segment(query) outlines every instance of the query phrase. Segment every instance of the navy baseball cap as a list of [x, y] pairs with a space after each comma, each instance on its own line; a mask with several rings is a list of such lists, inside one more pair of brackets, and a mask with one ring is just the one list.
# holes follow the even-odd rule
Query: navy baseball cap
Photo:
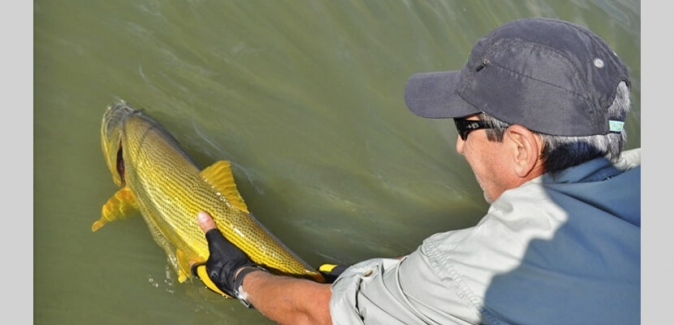
[[547, 134], [565, 136], [583, 136], [621, 132], [626, 116], [609, 116], [607, 109], [614, 101], [618, 84], [623, 81], [630, 86], [627, 68], [611, 48], [598, 35], [583, 27], [561, 20], [545, 18], [527, 18], [508, 22], [481, 38], [474, 46], [467, 62], [461, 70], [413, 74], [408, 80], [405, 89], [405, 100], [408, 107], [413, 113], [426, 118], [459, 118], [483, 112], [510, 124], [522, 125], [533, 131]]

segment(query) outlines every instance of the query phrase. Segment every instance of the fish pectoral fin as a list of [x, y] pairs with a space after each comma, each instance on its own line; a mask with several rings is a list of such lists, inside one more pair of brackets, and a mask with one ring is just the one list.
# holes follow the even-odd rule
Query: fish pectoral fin
[[138, 205], [135, 196], [129, 187], [124, 187], [116, 192], [104, 205], [102, 209], [102, 215], [100, 219], [94, 222], [91, 229], [95, 232], [105, 224], [112, 221], [129, 217], [130, 213], [138, 210]]
[[229, 203], [236, 208], [247, 213], [248, 213], [248, 209], [236, 186], [229, 161], [222, 160], [214, 163], [200, 172], [201, 177], [217, 191], [226, 198]]
[[183, 253], [180, 249], [176, 249], [176, 256], [178, 264], [178, 279], [179, 283], [183, 283], [191, 274], [190, 269], [190, 261], [186, 254]]

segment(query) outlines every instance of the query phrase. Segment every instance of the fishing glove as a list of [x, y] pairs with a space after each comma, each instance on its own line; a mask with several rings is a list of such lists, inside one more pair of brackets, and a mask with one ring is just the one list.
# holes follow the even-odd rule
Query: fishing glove
[[322, 275], [325, 279], [327, 283], [332, 283], [351, 265], [343, 265], [327, 264], [327, 263], [321, 265], [318, 270]]
[[[205, 263], [194, 264], [191, 269], [193, 274], [199, 278], [208, 288], [220, 294], [225, 295], [239, 299], [246, 307], [251, 307], [241, 289], [241, 285], [245, 276], [249, 273], [256, 270], [267, 270], [252, 262], [246, 255], [246, 254], [226, 239], [219, 230], [216, 228], [208, 231], [205, 235], [208, 244], [210, 255]], [[241, 270], [237, 275], [236, 273], [240, 268]]]

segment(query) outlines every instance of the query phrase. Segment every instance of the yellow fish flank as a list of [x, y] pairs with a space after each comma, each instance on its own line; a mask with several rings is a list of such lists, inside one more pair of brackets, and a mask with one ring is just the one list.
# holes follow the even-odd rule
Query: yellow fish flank
[[202, 170], [177, 142], [159, 123], [143, 112], [132, 108], [122, 101], [109, 106], [103, 117], [101, 132], [102, 146], [106, 162], [112, 174], [113, 180], [120, 188], [103, 206], [101, 218], [92, 225], [92, 231], [96, 231], [107, 222], [128, 217], [138, 210], [143, 217], [155, 242], [164, 249], [182, 284], [190, 275], [190, 262], [205, 262], [209, 255], [207, 242], [196, 221], [196, 214], [203, 210], [209, 212], [225, 237], [248, 255], [251, 260], [274, 272], [313, 279], [324, 283], [323, 277], [294, 254], [260, 224], [249, 212], [237, 189], [228, 161], [219, 161]]

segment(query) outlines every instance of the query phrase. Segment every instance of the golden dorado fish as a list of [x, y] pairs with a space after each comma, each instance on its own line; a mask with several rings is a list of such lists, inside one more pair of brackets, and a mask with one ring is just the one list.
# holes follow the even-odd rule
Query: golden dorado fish
[[103, 206], [101, 218], [92, 224], [92, 231], [96, 231], [106, 223], [132, 215], [134, 211], [139, 211], [147, 225], [155, 242], [164, 249], [181, 283], [191, 276], [190, 263], [204, 263], [209, 255], [208, 244], [196, 221], [198, 211], [207, 211], [214, 219], [219, 229], [227, 239], [248, 255], [251, 260], [273, 272], [300, 277], [310, 278], [324, 283], [322, 275], [302, 261], [259, 223], [249, 211], [238, 191], [228, 161], [219, 161], [202, 170], [171, 135], [156, 121], [142, 111], [134, 109], [121, 101], [108, 107], [102, 119], [101, 138], [105, 160], [112, 174], [113, 182], [121, 187]]

